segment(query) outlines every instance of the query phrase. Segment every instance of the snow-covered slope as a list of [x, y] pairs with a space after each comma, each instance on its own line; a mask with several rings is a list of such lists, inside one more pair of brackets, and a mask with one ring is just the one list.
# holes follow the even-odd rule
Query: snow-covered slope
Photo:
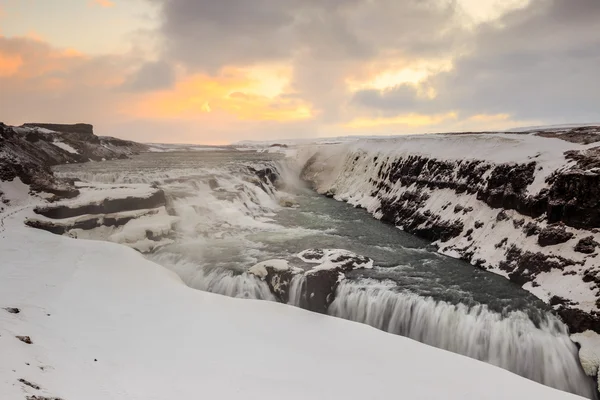
[[385, 399], [398, 396], [414, 399], [572, 399], [576, 396], [554, 390], [495, 367], [358, 324], [274, 303], [229, 298], [189, 289], [174, 274], [147, 260], [130, 248], [105, 242], [76, 240], [25, 227], [22, 221], [33, 213], [30, 208], [0, 215], [6, 228], [0, 237], [0, 398], [8, 400], [57, 398], [66, 399], [121, 399], [126, 400], [207, 398], [214, 399], [365, 399]]

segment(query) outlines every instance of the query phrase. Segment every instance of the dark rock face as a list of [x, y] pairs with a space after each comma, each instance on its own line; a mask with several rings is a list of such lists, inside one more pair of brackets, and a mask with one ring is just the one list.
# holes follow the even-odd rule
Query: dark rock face
[[335, 297], [335, 292], [338, 285], [338, 281], [342, 268], [338, 270], [322, 270], [307, 274], [305, 283], [303, 301], [301, 307], [314, 312], [322, 313], [326, 313], [329, 306], [333, 301]]
[[158, 190], [150, 196], [145, 198], [130, 197], [113, 199], [105, 199], [102, 203], [96, 204], [90, 204], [72, 207], [66, 206], [39, 208], [34, 209], [35, 213], [39, 214], [52, 219], [61, 219], [90, 214], [111, 214], [126, 211], [157, 208], [166, 205], [166, 199], [163, 190]]
[[[139, 217], [140, 216], [121, 216], [117, 214], [111, 216], [99, 215], [101, 216], [76, 221], [70, 224], [58, 223], [51, 221], [47, 221], [32, 219], [25, 220], [25, 224], [30, 227], [47, 231], [59, 235], [63, 235], [71, 230], [75, 229], [90, 230], [101, 226], [116, 227], [122, 226], [126, 224], [130, 221]], [[151, 232], [146, 236], [153, 241], [153, 233]], [[157, 212], [152, 210], [143, 215], [155, 214]]]
[[579, 240], [574, 249], [577, 253], [578, 252], [586, 254], [593, 254], [598, 246], [600, 246], [600, 243], [599, 243], [595, 241], [593, 236], [590, 236]]
[[329, 306], [333, 301], [335, 297], [336, 290], [341, 280], [345, 279], [345, 274], [355, 269], [364, 268], [373, 261], [369, 258], [351, 253], [343, 253], [330, 256], [320, 249], [311, 249], [300, 253], [305, 260], [317, 260], [320, 262], [328, 261], [336, 266], [320, 269], [318, 266], [305, 273], [305, 281], [303, 287], [303, 294], [301, 302], [301, 307], [315, 312], [326, 313]]
[[29, 336], [16, 336], [17, 339], [24, 343], [29, 344], [34, 344]]
[[81, 123], [71, 124], [62, 124], [40, 123], [26, 123], [22, 126], [35, 128], [35, 127], [47, 129], [58, 132], [73, 133], [84, 135], [93, 135], [93, 126], [90, 124]]
[[295, 274], [290, 270], [279, 270], [266, 266], [267, 275], [264, 279], [269, 287], [270, 291], [276, 298], [279, 302], [284, 303], [288, 303], [289, 301], [290, 295], [289, 291], [292, 278]]
[[600, 227], [600, 175], [593, 172], [586, 172], [579, 170], [573, 170], [553, 176], [548, 198], [547, 218], [550, 223], [562, 221], [569, 226], [582, 229], [590, 229]]
[[251, 273], [260, 276], [267, 284], [271, 292], [279, 302], [290, 303], [290, 286], [294, 277], [301, 278], [299, 292], [294, 294], [299, 297], [299, 304], [294, 304], [300, 307], [317, 313], [326, 313], [329, 305], [333, 302], [339, 282], [345, 278], [345, 274], [355, 269], [368, 268], [372, 265], [372, 260], [367, 257], [361, 256], [347, 251], [316, 249], [309, 249], [300, 253], [299, 257], [307, 263], [313, 263], [318, 265], [307, 272], [297, 268], [278, 268], [269, 265], [268, 261], [260, 264], [266, 271], [266, 277], [263, 273], [251, 269]]
[[19, 382], [34, 389], [39, 390], [42, 388], [38, 385], [24, 379], [18, 379]]
[[[54, 194], [56, 199], [73, 197], [79, 194], [79, 191], [71, 185], [60, 181], [53, 176], [50, 166], [57, 163], [55, 158], [41, 149], [45, 148], [43, 144], [29, 142], [24, 135], [20, 135], [11, 128], [5, 125], [0, 125], [0, 180], [5, 181], [11, 181], [18, 177], [24, 183], [30, 185], [32, 191], [43, 191]], [[48, 146], [57, 147], [49, 143]]]
[[509, 279], [514, 282], [522, 285], [533, 280], [540, 272], [549, 272], [553, 270], [562, 270], [567, 266], [576, 265], [576, 262], [559, 256], [551, 257], [541, 253], [535, 253], [528, 251], [523, 252], [522, 250], [513, 245], [506, 252], [506, 260], [499, 263], [499, 268], [509, 273]]
[[541, 230], [538, 237], [538, 244], [543, 247], [548, 246], [564, 243], [571, 239], [574, 235], [573, 233], [567, 232], [563, 226], [549, 226]]
[[536, 133], [537, 136], [546, 137], [556, 138], [564, 140], [570, 142], [574, 143], [589, 144], [594, 143], [600, 141], [600, 126], [585, 126], [583, 127], [577, 127], [569, 130], [565, 132], [561, 132], [545, 131]]
[[570, 333], [579, 333], [584, 332], [587, 330], [591, 330], [596, 332], [600, 332], [600, 313], [596, 312], [587, 313], [581, 310], [573, 308], [569, 308], [561, 306], [555, 311], [569, 327]]

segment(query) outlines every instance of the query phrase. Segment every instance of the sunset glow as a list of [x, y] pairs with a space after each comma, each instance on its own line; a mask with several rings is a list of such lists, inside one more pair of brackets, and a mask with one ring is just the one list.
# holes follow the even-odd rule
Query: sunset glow
[[[565, 119], [594, 120], [593, 104], [599, 91], [585, 78], [594, 73], [582, 62], [575, 72], [567, 61], [572, 57], [589, 57], [583, 53], [569, 53], [570, 40], [555, 41], [549, 49], [547, 25], [539, 22], [560, 12], [564, 0], [514, 1], [487, 0], [427, 1], [417, 4], [383, 0], [340, 3], [340, 7], [276, 2], [260, 9], [247, 9], [247, 3], [231, 0], [231, 4], [186, 0], [57, 0], [52, 2], [0, 0], [0, 83], [4, 96], [0, 100], [1, 120], [14, 124], [49, 118], [61, 122], [85, 120], [97, 126], [99, 132], [143, 140], [145, 135], [159, 137], [167, 120], [179, 136], [164, 139], [181, 142], [212, 143], [226, 136], [232, 140], [260, 136], [328, 136], [339, 134], [400, 134], [427, 131], [504, 129], [533, 122], [560, 123]], [[578, 23], [555, 34], [593, 41], [598, 19], [591, 19], [587, 29], [575, 7], [570, 9]], [[534, 82], [543, 75], [557, 85], [541, 85]], [[545, 52], [543, 57], [535, 56], [538, 43]], [[574, 96], [574, 87], [591, 93]], [[197, 132], [219, 132], [219, 138]], [[522, 61], [521, 54], [529, 54], [531, 61]], [[565, 116], [555, 110], [568, 110]]]

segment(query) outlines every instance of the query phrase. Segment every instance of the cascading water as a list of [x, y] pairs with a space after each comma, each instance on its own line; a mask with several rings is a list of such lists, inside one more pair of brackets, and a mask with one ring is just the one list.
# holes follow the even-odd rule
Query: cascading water
[[[465, 263], [440, 256], [429, 250], [426, 243], [372, 218], [366, 212], [318, 195], [301, 186], [286, 164], [267, 154], [233, 152], [148, 154], [129, 160], [59, 167], [56, 175], [107, 184], [140, 183], [153, 184], [163, 189], [167, 197], [169, 213], [179, 217], [171, 233], [173, 243], [154, 250], [147, 257], [177, 273], [186, 284], [197, 289], [234, 297], [277, 301], [266, 282], [244, 271], [258, 262], [278, 258], [290, 260], [302, 268], [307, 269], [294, 255], [310, 247], [343, 248], [375, 259], [376, 268], [365, 275], [373, 280], [350, 275], [338, 287], [327, 314], [367, 324], [379, 329], [490, 363], [544, 384], [592, 398], [596, 396], [591, 381], [585, 376], [577, 359], [577, 349], [569, 339], [566, 326], [543, 309], [542, 304], [529, 294], [502, 278], [473, 268]], [[304, 275], [298, 274], [290, 279], [288, 304], [300, 306], [306, 289]]]
[[565, 325], [550, 314], [541, 315], [538, 327], [524, 311], [512, 311], [504, 315], [491, 311], [484, 305], [469, 307], [462, 304], [455, 305], [407, 293], [395, 292], [392, 285], [364, 281], [360, 282], [342, 282], [338, 288], [335, 299], [329, 308], [330, 315], [364, 323], [388, 332], [408, 337], [423, 343], [464, 355], [498, 366], [533, 380], [556, 388], [589, 397], [593, 396], [593, 391], [579, 364], [576, 347], [570, 339]]

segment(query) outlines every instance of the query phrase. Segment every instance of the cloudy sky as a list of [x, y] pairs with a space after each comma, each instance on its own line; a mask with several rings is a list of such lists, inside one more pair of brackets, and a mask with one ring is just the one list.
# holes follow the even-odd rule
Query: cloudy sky
[[27, 122], [90, 122], [97, 133], [141, 141], [221, 144], [239, 140], [312, 137], [366, 134], [393, 134], [496, 129], [558, 123], [600, 122], [600, 0], [0, 0], [0, 121], [15, 125]]

